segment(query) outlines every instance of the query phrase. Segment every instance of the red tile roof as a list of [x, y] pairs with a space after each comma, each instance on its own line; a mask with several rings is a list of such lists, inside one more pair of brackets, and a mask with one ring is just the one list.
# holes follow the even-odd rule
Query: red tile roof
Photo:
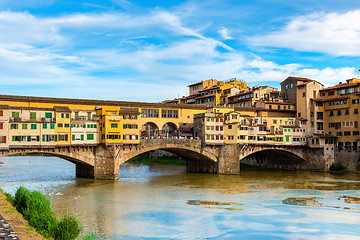
[[200, 98], [212, 97], [216, 95], [214, 94], [208, 94], [210, 95], [205, 95], [194, 98], [197, 99], [202, 99]]
[[204, 82], [202, 81], [200, 82], [199, 82], [188, 85], [188, 87], [201, 84]]
[[345, 88], [349, 87], [356, 86], [360, 85], [360, 82], [356, 83], [344, 83], [333, 86], [326, 88], [320, 89], [320, 91], [324, 91], [328, 90], [337, 89]]
[[315, 81], [307, 78], [303, 78], [299, 77], [290, 76], [283, 81], [283, 82], [290, 79], [295, 79], [301, 81], [307, 81], [305, 82], [311, 81]]

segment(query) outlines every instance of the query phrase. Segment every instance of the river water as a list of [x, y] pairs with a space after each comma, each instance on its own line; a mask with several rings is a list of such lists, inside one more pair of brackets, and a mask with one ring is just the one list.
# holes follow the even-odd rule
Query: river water
[[242, 171], [240, 176], [200, 174], [186, 173], [184, 166], [126, 163], [120, 167], [120, 180], [114, 182], [75, 178], [75, 165], [64, 160], [54, 157], [4, 157], [0, 159], [4, 164], [0, 164], [0, 187], [13, 195], [20, 185], [32, 190], [39, 190], [50, 198], [54, 207], [59, 214], [71, 213], [79, 216], [86, 230], [96, 232], [100, 239], [292, 239], [343, 239], [360, 239], [360, 202], [348, 203], [342, 196], [360, 196], [360, 176], [353, 174], [348, 175], [313, 172], [249, 171]]

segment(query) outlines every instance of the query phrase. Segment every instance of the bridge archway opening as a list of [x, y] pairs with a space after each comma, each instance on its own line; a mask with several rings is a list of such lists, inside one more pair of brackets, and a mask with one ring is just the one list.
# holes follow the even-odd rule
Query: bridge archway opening
[[39, 157], [43, 156], [56, 157], [60, 159], [65, 160], [75, 165], [76, 170], [75, 171], [76, 177], [94, 178], [94, 167], [91, 162], [92, 161], [88, 162], [82, 161], [76, 158], [59, 153], [55, 153], [50, 151], [31, 151], [31, 149], [27, 150], [29, 151], [9, 152], [6, 154], [1, 154], [1, 157], [12, 156], [19, 156], [24, 157], [39, 156]]
[[141, 129], [141, 137], [144, 138], [155, 138], [160, 135], [159, 128], [156, 123], [150, 122], [148, 122], [144, 124]]
[[[144, 151], [140, 151], [130, 157], [121, 163], [120, 162], [120, 167], [122, 163], [126, 162], [131, 159], [135, 159], [138, 161], [140, 160], [136, 158], [140, 155], [142, 155], [155, 150], [159, 150], [167, 152], [172, 154], [178, 157], [186, 162], [185, 167], [186, 165], [186, 172], [207, 173], [218, 173], [218, 163], [217, 161], [206, 156], [200, 153], [188, 149], [176, 148], [156, 148], [152, 149], [149, 149]], [[161, 160], [158, 162], [161, 163]]]
[[273, 149], [266, 149], [268, 150], [263, 150], [255, 152], [245, 157], [240, 160], [240, 164], [248, 165], [260, 168], [273, 169], [296, 170], [302, 169], [305, 162], [305, 160], [299, 156], [291, 152], [283, 150]]
[[169, 138], [176, 137], [174, 136], [178, 137], [179, 135], [179, 131], [177, 127], [174, 123], [170, 122], [167, 122], [169, 123], [165, 123], [162, 127], [162, 129], [161, 133], [162, 137]]

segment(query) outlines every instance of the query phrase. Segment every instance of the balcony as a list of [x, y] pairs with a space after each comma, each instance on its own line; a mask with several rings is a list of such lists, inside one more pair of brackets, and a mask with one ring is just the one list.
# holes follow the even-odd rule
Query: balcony
[[94, 115], [95, 116], [91, 116], [93, 117], [89, 119], [88, 116], [79, 116], [76, 118], [72, 118], [73, 121], [98, 121], [98, 116]]
[[54, 123], [56, 122], [56, 118], [44, 118], [46, 117], [39, 118], [33, 119], [35, 118], [23, 118], [17, 117], [15, 118], [9, 118], [9, 121], [12, 122], [33, 122], [50, 123]]

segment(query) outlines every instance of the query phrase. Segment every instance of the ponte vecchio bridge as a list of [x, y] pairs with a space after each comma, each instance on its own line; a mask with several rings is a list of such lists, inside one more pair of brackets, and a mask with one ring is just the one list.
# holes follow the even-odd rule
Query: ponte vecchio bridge
[[133, 157], [154, 150], [164, 150], [179, 156], [187, 161], [187, 172], [195, 172], [229, 174], [240, 174], [240, 161], [250, 161], [261, 163], [271, 153], [281, 157], [283, 161], [268, 164], [290, 165], [295, 169], [326, 170], [329, 164], [328, 157], [324, 149], [305, 146], [285, 145], [273, 145], [257, 143], [235, 144], [207, 144], [203, 138], [198, 139], [192, 135], [191, 128], [194, 123], [194, 114], [207, 112], [207, 106], [111, 101], [33, 97], [0, 95], [0, 157], [14, 154], [39, 153], [45, 153], [65, 159], [76, 164], [76, 176], [100, 179], [119, 179], [119, 166]]

